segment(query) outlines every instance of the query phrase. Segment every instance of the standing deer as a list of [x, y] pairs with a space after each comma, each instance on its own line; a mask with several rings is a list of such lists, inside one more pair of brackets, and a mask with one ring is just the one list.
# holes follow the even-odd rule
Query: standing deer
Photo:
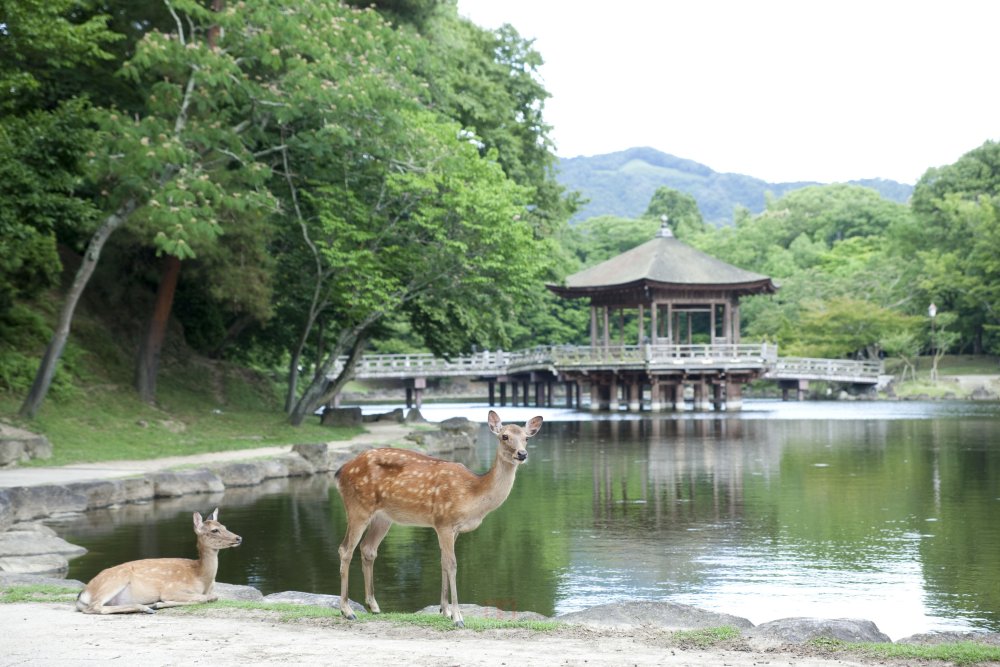
[[[373, 592], [373, 565], [379, 545], [393, 523], [430, 527], [436, 531], [441, 551], [441, 613], [451, 618], [457, 627], [465, 627], [457, 598], [455, 543], [457, 534], [474, 530], [488, 513], [500, 506], [510, 493], [518, 466], [527, 459], [526, 440], [539, 432], [543, 419], [539, 416], [530, 419], [524, 428], [517, 425], [502, 425], [498, 414], [491, 410], [488, 416], [489, 429], [499, 438], [494, 464], [486, 474], [478, 475], [461, 464], [446, 461], [408, 450], [385, 448], [363, 452], [342, 466], [335, 475], [347, 516], [347, 532], [339, 548], [341, 587], [340, 605], [343, 616], [353, 621], [356, 617], [349, 606], [348, 591], [349, 568], [355, 548], [361, 542], [362, 566], [365, 583], [365, 601], [372, 613], [381, 613]], [[449, 587], [451, 592], [450, 609], [448, 598]]]
[[199, 512], [193, 514], [194, 531], [197, 537], [199, 559], [166, 558], [135, 560], [105, 569], [91, 580], [77, 598], [77, 609], [85, 613], [105, 614], [143, 612], [152, 614], [157, 609], [216, 601], [217, 597], [213, 592], [218, 566], [218, 553], [219, 549], [240, 546], [242, 538], [226, 529], [218, 520], [218, 507], [205, 521]]

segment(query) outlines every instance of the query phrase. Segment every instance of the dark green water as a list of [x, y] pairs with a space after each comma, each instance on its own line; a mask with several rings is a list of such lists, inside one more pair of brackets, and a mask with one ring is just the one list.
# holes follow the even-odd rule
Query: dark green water
[[[963, 403], [751, 403], [740, 415], [686, 414], [640, 419], [622, 416], [594, 420], [575, 412], [518, 408], [498, 409], [505, 421], [521, 421], [540, 411], [547, 419], [506, 503], [473, 532], [458, 537], [459, 601], [554, 615], [620, 599], [664, 599], [743, 616], [756, 623], [791, 616], [868, 618], [894, 639], [929, 630], [963, 629], [1000, 631], [1000, 406]], [[105, 567], [125, 560], [158, 556], [195, 556], [190, 514], [220, 506], [221, 521], [245, 538], [243, 547], [221, 553], [218, 581], [252, 585], [267, 593], [289, 590], [339, 594], [337, 547], [344, 533], [344, 514], [331, 477], [276, 481], [260, 487], [97, 512], [52, 523], [62, 537], [91, 551], [72, 562], [68, 577], [86, 581]], [[383, 611], [410, 611], [439, 602], [440, 555], [433, 530], [394, 526], [383, 544], [376, 565], [376, 594]], [[462, 458], [473, 470], [484, 471], [492, 461], [495, 440], [484, 430], [478, 446]], [[351, 598], [364, 599], [359, 554], [351, 575]], [[452, 406], [446, 409], [484, 421], [487, 407]]]

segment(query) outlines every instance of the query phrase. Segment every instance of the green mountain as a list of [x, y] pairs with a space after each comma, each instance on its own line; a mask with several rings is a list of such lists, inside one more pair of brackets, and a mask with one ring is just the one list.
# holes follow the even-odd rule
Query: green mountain
[[[694, 196], [706, 222], [718, 226], [732, 224], [734, 206], [742, 206], [754, 213], [763, 212], [765, 205], [765, 192], [780, 197], [790, 191], [820, 183], [806, 181], [779, 183], [770, 183], [747, 175], [716, 172], [702, 164], [645, 147], [601, 155], [560, 159], [557, 180], [570, 191], [579, 191], [587, 202], [574, 217], [573, 222], [601, 215], [612, 215], [633, 218], [644, 213], [655, 190], [662, 185]], [[877, 190], [884, 198], [906, 203], [914, 186], [883, 179], [863, 179], [848, 182]]]

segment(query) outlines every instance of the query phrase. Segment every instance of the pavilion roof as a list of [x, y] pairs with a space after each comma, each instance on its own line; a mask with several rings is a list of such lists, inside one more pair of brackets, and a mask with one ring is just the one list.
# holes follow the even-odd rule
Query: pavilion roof
[[573, 298], [643, 286], [689, 290], [706, 289], [730, 289], [740, 294], [774, 293], [778, 289], [770, 277], [741, 269], [700, 251], [676, 239], [666, 227], [651, 240], [601, 263], [566, 277], [564, 285], [548, 285], [550, 289], [561, 296]]

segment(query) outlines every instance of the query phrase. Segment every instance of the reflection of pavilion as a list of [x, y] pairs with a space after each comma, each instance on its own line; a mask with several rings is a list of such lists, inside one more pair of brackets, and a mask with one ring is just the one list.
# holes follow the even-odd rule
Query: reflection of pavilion
[[[762, 364], [733, 364], [733, 358], [740, 356], [740, 297], [748, 295], [773, 293], [778, 289], [769, 277], [740, 269], [699, 251], [676, 239], [665, 222], [654, 239], [604, 262], [567, 277], [564, 285], [549, 285], [549, 289], [565, 298], [590, 298], [591, 309], [590, 328], [591, 350], [595, 357], [613, 358], [615, 351], [634, 346], [645, 347], [647, 359], [669, 361], [625, 368], [605, 365], [564, 372], [566, 380], [590, 384], [592, 409], [617, 409], [620, 396], [630, 406], [640, 403], [644, 386], [650, 387], [652, 404], [674, 408], [683, 404], [683, 387], [692, 386], [696, 409], [726, 403], [727, 409], [740, 409], [742, 385], [760, 376], [766, 370]], [[709, 402], [706, 389], [713, 393]]]

